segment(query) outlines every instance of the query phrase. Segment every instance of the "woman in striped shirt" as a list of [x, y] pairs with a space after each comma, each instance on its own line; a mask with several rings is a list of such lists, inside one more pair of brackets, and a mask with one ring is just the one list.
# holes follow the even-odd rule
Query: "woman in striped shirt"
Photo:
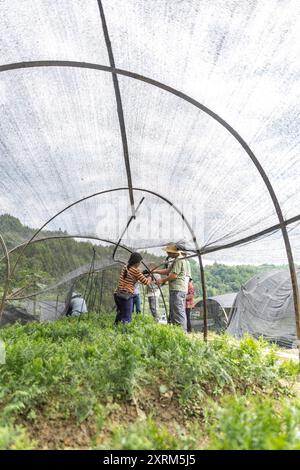
[[151, 276], [145, 277], [139, 269], [142, 259], [141, 254], [136, 252], [131, 254], [127, 265], [122, 269], [119, 280], [117, 289], [114, 295], [115, 301], [117, 308], [117, 314], [115, 323], [123, 322], [121, 323], [130, 323], [131, 321], [133, 306], [133, 301], [134, 289], [137, 282], [147, 285], [152, 282]]

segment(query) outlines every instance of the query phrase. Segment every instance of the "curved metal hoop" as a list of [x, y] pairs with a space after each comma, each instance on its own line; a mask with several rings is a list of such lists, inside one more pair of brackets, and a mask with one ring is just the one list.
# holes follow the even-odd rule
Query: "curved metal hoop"
[[[107, 239], [100, 238], [95, 236], [73, 235], [57, 235], [53, 236], [49, 236], [41, 238], [31, 240], [30, 245], [40, 243], [47, 241], [57, 240], [72, 239], [76, 238], [81, 239], [87, 239], [92, 240], [99, 241], [113, 245], [117, 245], [117, 243], [111, 240]], [[30, 294], [26, 296], [18, 297], [14, 297], [9, 300], [20, 300], [33, 297], [40, 294], [44, 292], [44, 288], [43, 290]], [[13, 253], [22, 248], [28, 246], [28, 242], [24, 242], [24, 243], [17, 246], [11, 249], [8, 253], [9, 254]], [[129, 253], [132, 253], [132, 250], [125, 246], [119, 244], [120, 247], [125, 250]], [[120, 261], [116, 261], [116, 264], [121, 263]], [[45, 289], [49, 291], [49, 288]]]
[[[72, 207], [82, 202], [97, 196], [114, 192], [123, 191], [127, 191], [129, 187], [121, 187], [100, 191], [84, 197], [68, 205], [61, 210], [55, 214], [42, 225], [23, 246], [23, 249], [20, 254], [13, 268], [13, 271], [17, 263], [26, 248], [46, 226], [60, 215]], [[182, 212], [169, 200], [165, 197], [151, 190], [143, 188], [138, 188], [134, 187], [133, 190], [136, 191], [148, 193], [153, 195], [157, 197], [165, 202], [173, 208], [180, 216], [190, 232], [194, 242], [197, 250], [199, 250], [198, 242], [197, 241], [196, 236], [190, 224], [187, 220]]]
[[[100, 241], [114, 245], [116, 248], [120, 247], [129, 253], [133, 251], [124, 245], [122, 245], [120, 241], [116, 242], [112, 241], [112, 240], [100, 238], [95, 236], [73, 235], [57, 235], [55, 236], [45, 237], [37, 239], [32, 240], [29, 244], [33, 244], [46, 241], [61, 239], [71, 239], [78, 238], [94, 240]], [[10, 299], [13, 300], [20, 300], [33, 297], [42, 293], [44, 290], [26, 296]], [[27, 242], [19, 245], [15, 247], [8, 252], [8, 256], [12, 253], [25, 246], [29, 246]], [[163, 301], [166, 317], [168, 317], [168, 314], [166, 304], [163, 293], [160, 287], [159, 288]], [[149, 268], [143, 260], [142, 263], [145, 268], [149, 270]], [[122, 262], [116, 260], [116, 264]], [[5, 299], [5, 297], [2, 298]]]
[[[97, 196], [113, 192], [122, 191], [128, 190], [127, 186], [122, 188], [117, 188], [101, 191], [85, 197], [78, 200], [70, 204], [58, 212], [44, 223], [33, 235], [27, 242], [19, 246], [21, 251], [13, 267], [11, 274], [13, 274], [21, 257], [28, 246], [35, 240], [37, 235], [52, 221], [57, 217], [72, 207], [84, 201]], [[136, 191], [145, 192], [156, 196], [161, 199], [172, 207], [180, 216], [184, 222], [190, 232], [194, 242], [196, 250], [200, 265], [200, 270], [201, 280], [204, 280], [204, 274], [203, 267], [201, 270], [202, 260], [200, 251], [195, 234], [191, 226], [187, 220], [177, 207], [166, 198], [153, 191], [147, 189], [137, 188], [131, 188]], [[207, 313], [205, 310], [204, 315], [204, 323], [206, 326], [204, 329], [204, 339], [207, 340]], [[112, 243], [116, 246], [121, 246], [120, 243], [117, 243], [106, 240], [110, 243]], [[203, 281], [202, 286], [204, 293], [205, 291], [205, 286]], [[162, 292], [161, 292], [163, 300], [165, 306], [165, 303]], [[144, 262], [143, 265], [148, 269]], [[83, 238], [91, 238], [86, 236]], [[130, 250], [126, 248], [129, 252]]]
[[245, 141], [238, 132], [216, 113], [207, 107], [191, 97], [180, 91], [163, 83], [145, 76], [126, 70], [99, 64], [73, 61], [53, 60], [46, 60], [42, 61], [31, 61], [8, 64], [0, 66], [0, 72], [29, 68], [52, 67], [82, 68], [101, 71], [123, 76], [147, 83], [170, 93], [188, 102], [211, 117], [226, 129], [238, 142], [244, 149], [256, 167], [264, 181], [272, 199], [275, 209], [281, 213], [281, 209], [276, 195], [267, 175], [256, 156]]

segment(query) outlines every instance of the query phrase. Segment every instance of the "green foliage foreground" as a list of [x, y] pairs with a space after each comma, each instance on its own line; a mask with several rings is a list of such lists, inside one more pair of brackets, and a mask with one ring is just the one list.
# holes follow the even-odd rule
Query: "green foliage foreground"
[[275, 349], [267, 349], [265, 343], [248, 337], [239, 343], [226, 336], [216, 337], [206, 345], [198, 335], [187, 336], [177, 327], [156, 324], [150, 316], [138, 317], [131, 325], [114, 327], [112, 316], [90, 316], [79, 320], [66, 318], [51, 324], [39, 324], [17, 325], [1, 330], [0, 335], [6, 346], [6, 364], [0, 366], [0, 449], [81, 447], [88, 448], [125, 449], [191, 449], [204, 448], [227, 449], [300, 449], [300, 405], [293, 391], [298, 379], [298, 366], [290, 362], [278, 362]]

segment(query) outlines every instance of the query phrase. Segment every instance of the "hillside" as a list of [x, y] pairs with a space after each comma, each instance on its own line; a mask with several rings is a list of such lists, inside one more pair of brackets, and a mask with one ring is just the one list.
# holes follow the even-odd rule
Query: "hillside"
[[196, 334], [188, 336], [176, 327], [156, 324], [150, 316], [142, 316], [129, 325], [117, 328], [113, 326], [113, 316], [90, 316], [80, 320], [66, 318], [50, 324], [29, 324], [24, 327], [17, 325], [1, 330], [0, 336], [6, 347], [6, 364], [0, 366], [0, 449], [75, 449], [299, 449], [300, 404], [295, 387], [299, 370], [297, 364], [277, 361], [275, 350], [249, 337], [237, 342], [225, 336], [213, 337], [207, 345]]
[[[19, 219], [9, 214], [2, 214], [0, 217], [0, 231], [7, 245], [8, 249], [10, 249], [28, 240], [33, 236], [37, 229], [28, 227], [28, 226], [22, 224]], [[42, 232], [43, 236], [48, 236], [61, 235], [66, 234], [66, 232], [56, 231], [50, 231], [44, 230]]]

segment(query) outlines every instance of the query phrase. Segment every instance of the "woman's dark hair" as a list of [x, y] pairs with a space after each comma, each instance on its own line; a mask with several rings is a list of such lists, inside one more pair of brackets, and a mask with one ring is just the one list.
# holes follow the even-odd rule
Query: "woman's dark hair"
[[123, 278], [125, 279], [127, 276], [128, 269], [129, 269], [134, 265], [142, 261], [143, 258], [142, 257], [140, 253], [136, 252], [135, 252], [133, 253], [132, 253], [128, 261], [128, 263], [126, 268], [124, 271]]

